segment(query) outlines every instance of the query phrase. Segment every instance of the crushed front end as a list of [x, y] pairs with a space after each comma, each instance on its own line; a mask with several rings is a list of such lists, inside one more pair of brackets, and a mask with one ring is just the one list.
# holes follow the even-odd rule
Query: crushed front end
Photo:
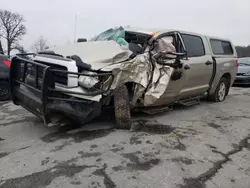
[[[89, 90], [78, 86], [78, 77], [96, 77], [104, 82], [106, 78], [112, 79], [112, 72], [103, 72], [99, 71], [95, 72], [90, 70], [86, 73], [71, 72], [64, 66], [65, 60], [69, 63], [74, 63], [76, 62], [59, 56], [45, 55], [40, 55], [40, 57], [35, 59], [30, 59], [17, 56], [12, 59], [10, 74], [11, 91], [13, 104], [20, 105], [26, 109], [44, 120], [44, 122], [47, 126], [62, 125], [72, 122], [79, 124], [83, 124], [100, 115], [101, 109], [110, 92], [109, 87], [104, 90], [95, 83], [96, 87]], [[55, 58], [59, 65], [52, 63]], [[46, 61], [49, 57], [50, 61]]]
[[[168, 88], [170, 81], [182, 78], [181, 77], [180, 57], [184, 55], [176, 53], [175, 47], [167, 38], [149, 42], [153, 37], [152, 35], [138, 32], [126, 32], [122, 27], [114, 30], [108, 30], [90, 41], [82, 43], [70, 44], [53, 48], [51, 52], [46, 52], [35, 54], [24, 54], [13, 57], [11, 67], [10, 76], [12, 99], [15, 104], [22, 106], [34, 114], [42, 118], [47, 126], [64, 125], [73, 122], [79, 124], [83, 124], [100, 115], [103, 107], [113, 107], [116, 109], [116, 99], [120, 89], [125, 87], [127, 101], [123, 101], [123, 104], [117, 106], [126, 106], [127, 110], [126, 114], [130, 117], [130, 110], [138, 108], [163, 106], [166, 102], [164, 96]], [[30, 59], [22, 56], [31, 55]], [[123, 98], [119, 98], [118, 102], [123, 100]]]

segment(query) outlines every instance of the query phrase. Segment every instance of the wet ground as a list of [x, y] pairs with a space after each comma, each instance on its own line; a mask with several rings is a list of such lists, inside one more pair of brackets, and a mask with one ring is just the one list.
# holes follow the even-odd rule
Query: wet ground
[[154, 116], [135, 115], [133, 122], [133, 128], [129, 131], [115, 130], [112, 123], [105, 118], [78, 129], [71, 130], [67, 128], [46, 128], [40, 120], [20, 107], [15, 106], [11, 103], [1, 103], [0, 114], [0, 188], [37, 188], [42, 187], [53, 188], [57, 187], [102, 188], [150, 188], [154, 187], [159, 188], [250, 188], [250, 88], [232, 88], [230, 94], [225, 102], [219, 103], [213, 103], [202, 101], [200, 105], [189, 107], [178, 107], [171, 111]]

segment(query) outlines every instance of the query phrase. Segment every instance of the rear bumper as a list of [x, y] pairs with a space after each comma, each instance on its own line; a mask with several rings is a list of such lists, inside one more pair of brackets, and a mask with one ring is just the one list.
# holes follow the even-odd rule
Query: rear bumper
[[1, 75], [0, 76], [0, 80], [9, 80], [9, 74], [3, 74]]
[[236, 85], [250, 85], [250, 77], [248, 76], [236, 76], [236, 77], [233, 84]]

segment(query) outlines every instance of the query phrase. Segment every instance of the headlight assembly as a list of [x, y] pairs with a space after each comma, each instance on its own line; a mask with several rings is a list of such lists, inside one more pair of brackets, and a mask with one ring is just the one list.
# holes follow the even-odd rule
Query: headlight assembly
[[[89, 89], [95, 86], [99, 81], [99, 80], [98, 76], [85, 76], [81, 75], [78, 80], [79, 85], [82, 87]], [[92, 75], [96, 75], [94, 74], [98, 75], [94, 72], [87, 71], [83, 71], [82, 73]]]

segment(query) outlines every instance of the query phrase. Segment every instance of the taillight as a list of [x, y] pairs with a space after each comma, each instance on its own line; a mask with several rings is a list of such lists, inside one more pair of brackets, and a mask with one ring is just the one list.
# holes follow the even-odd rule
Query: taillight
[[3, 60], [4, 64], [8, 67], [10, 67], [11, 63], [9, 60]]
[[236, 65], [238, 68], [240, 64], [238, 60], [236, 60]]

